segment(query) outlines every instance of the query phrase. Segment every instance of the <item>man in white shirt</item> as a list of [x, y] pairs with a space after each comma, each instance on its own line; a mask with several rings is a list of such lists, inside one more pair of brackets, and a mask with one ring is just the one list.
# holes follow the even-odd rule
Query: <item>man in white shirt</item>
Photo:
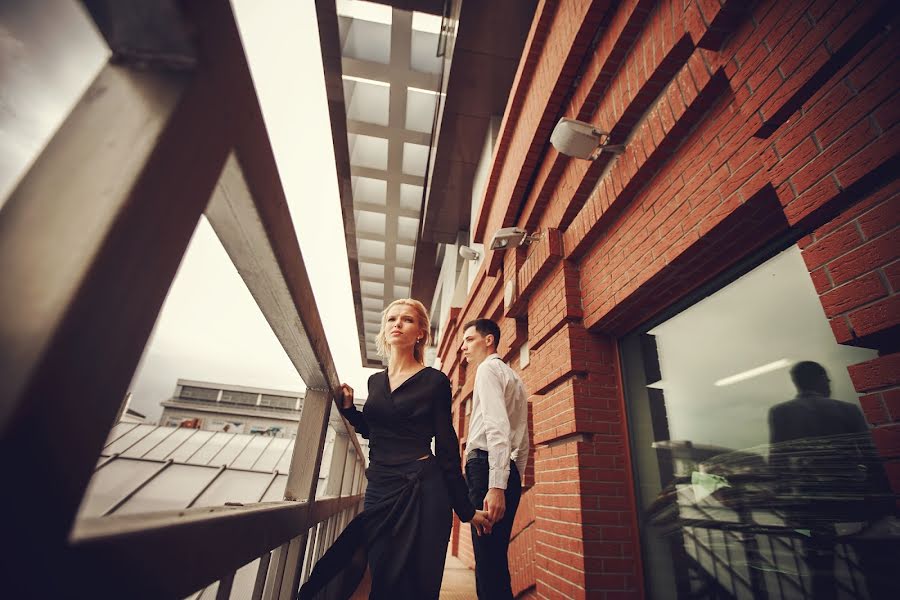
[[467, 443], [466, 474], [470, 498], [476, 507], [483, 506], [493, 524], [491, 535], [479, 536], [473, 529], [472, 536], [476, 565], [476, 588], [480, 600], [512, 599], [508, 558], [508, 550], [513, 522], [521, 495], [521, 478], [524, 473], [528, 458], [529, 442], [527, 428], [527, 394], [522, 380], [500, 357], [496, 351], [500, 336], [499, 328], [493, 320], [478, 319], [465, 324], [462, 349], [470, 370], [476, 367], [471, 419]]

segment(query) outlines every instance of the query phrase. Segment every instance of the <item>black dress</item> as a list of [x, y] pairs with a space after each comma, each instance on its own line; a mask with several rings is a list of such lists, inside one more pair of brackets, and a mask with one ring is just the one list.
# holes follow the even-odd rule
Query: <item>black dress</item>
[[[340, 411], [360, 434], [369, 440], [369, 460], [364, 511], [356, 517], [319, 561], [299, 595], [302, 600], [314, 598], [330, 584], [339, 598], [349, 598], [355, 590], [368, 564], [372, 578], [371, 599], [420, 598], [438, 598], [452, 521], [451, 507], [463, 521], [469, 521], [475, 513], [461, 469], [458, 439], [451, 420], [451, 387], [449, 379], [440, 371], [426, 366], [392, 391], [386, 370], [372, 375], [368, 382], [368, 398], [361, 414], [354, 406]], [[435, 454], [431, 454], [431, 440], [435, 441]]]

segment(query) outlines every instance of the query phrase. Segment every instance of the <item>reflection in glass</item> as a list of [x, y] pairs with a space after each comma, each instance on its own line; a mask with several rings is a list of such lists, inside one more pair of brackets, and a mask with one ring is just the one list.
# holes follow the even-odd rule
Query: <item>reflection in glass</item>
[[895, 499], [886, 484], [881, 457], [874, 448], [846, 367], [875, 357], [875, 351], [837, 345], [797, 247], [780, 254], [713, 295], [647, 331], [624, 338], [622, 345], [631, 432], [637, 473], [648, 596], [654, 598], [881, 598], [893, 586], [890, 556], [897, 557], [900, 530], [892, 516]]

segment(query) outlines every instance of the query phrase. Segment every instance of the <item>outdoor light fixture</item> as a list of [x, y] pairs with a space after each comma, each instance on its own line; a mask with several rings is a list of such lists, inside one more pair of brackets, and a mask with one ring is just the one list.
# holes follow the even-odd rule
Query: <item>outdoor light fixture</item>
[[508, 227], [498, 230], [493, 237], [490, 246], [491, 250], [504, 250], [510, 248], [514, 248], [524, 244], [527, 245], [542, 238], [540, 234], [528, 235], [527, 231], [521, 228], [515, 227]]
[[625, 148], [624, 144], [609, 144], [609, 134], [594, 128], [593, 124], [573, 119], [561, 118], [554, 128], [550, 139], [551, 143], [561, 154], [587, 160], [595, 160], [603, 152], [618, 154], [622, 153]]
[[473, 261], [477, 260], [480, 256], [479, 252], [465, 245], [461, 245], [458, 250], [459, 256], [466, 260]]

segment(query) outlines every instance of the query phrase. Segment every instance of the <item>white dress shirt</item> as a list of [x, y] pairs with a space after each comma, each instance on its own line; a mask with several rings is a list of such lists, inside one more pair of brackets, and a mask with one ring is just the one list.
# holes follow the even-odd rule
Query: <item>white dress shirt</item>
[[475, 377], [471, 420], [467, 444], [467, 453], [475, 449], [487, 450], [489, 457], [489, 487], [506, 489], [509, 472], [510, 460], [514, 461], [521, 477], [523, 477], [528, 458], [529, 443], [527, 429], [527, 394], [521, 378], [495, 353], [489, 356], [478, 366]]

